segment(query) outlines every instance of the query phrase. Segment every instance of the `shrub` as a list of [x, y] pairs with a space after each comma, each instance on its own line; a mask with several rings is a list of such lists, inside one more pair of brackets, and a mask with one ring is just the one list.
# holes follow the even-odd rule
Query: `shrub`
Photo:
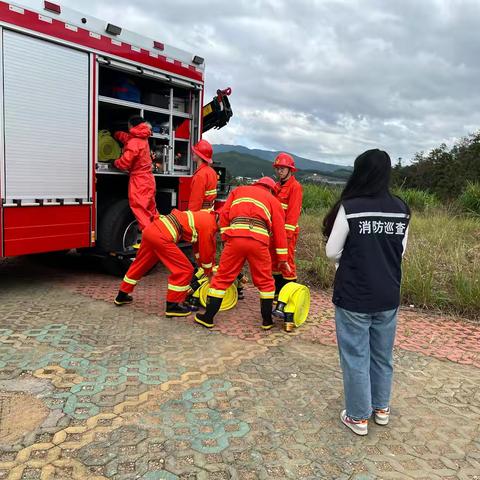
[[[303, 208], [306, 212], [310, 212], [330, 209], [336, 202], [339, 198], [341, 193], [341, 188], [332, 186], [312, 184], [307, 184], [303, 186]], [[410, 207], [413, 210], [421, 212], [439, 207], [440, 204], [438, 199], [435, 195], [422, 190], [397, 188], [393, 190], [393, 193], [403, 199]], [[480, 202], [479, 197], [477, 197], [477, 202]], [[480, 187], [477, 185], [478, 191], [480, 191]]]
[[458, 200], [460, 205], [463, 210], [469, 213], [472, 213], [476, 215], [480, 215], [480, 183], [478, 182], [473, 183], [469, 182], [466, 188], [461, 195]]
[[303, 209], [307, 211], [319, 211], [325, 209], [330, 209], [336, 202], [339, 198], [341, 192], [339, 188], [326, 185], [306, 184], [303, 187]]
[[393, 193], [403, 199], [409, 206], [413, 210], [422, 212], [439, 206], [439, 200], [435, 195], [422, 190], [414, 189], [407, 189], [397, 188], [393, 190]]

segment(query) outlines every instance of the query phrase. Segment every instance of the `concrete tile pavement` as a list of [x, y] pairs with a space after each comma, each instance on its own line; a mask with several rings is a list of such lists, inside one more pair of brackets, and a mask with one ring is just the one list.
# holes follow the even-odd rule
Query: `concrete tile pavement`
[[54, 268], [19, 258], [0, 263], [2, 300], [0, 304], [0, 478], [21, 479], [179, 479], [229, 479], [392, 479], [397, 478], [480, 479], [480, 327], [473, 323], [405, 311], [401, 314], [396, 349], [396, 373], [391, 426], [381, 427], [372, 424], [368, 438], [358, 438], [339, 423], [338, 416], [341, 407], [342, 389], [329, 294], [314, 292], [309, 323], [289, 336], [278, 329], [265, 333], [259, 329], [258, 297], [252, 287], [246, 289], [246, 299], [234, 310], [220, 314], [215, 331], [207, 331], [193, 324], [191, 319], [169, 320], [162, 317], [165, 277], [160, 269], [144, 279], [136, 289], [134, 305], [117, 309], [111, 302], [119, 280], [101, 274], [89, 265], [73, 263]]

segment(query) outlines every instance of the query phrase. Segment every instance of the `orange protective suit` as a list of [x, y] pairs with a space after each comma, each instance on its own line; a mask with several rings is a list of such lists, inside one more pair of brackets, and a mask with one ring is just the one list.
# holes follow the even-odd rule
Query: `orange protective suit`
[[233, 282], [240, 272], [245, 262], [248, 261], [253, 283], [257, 288], [262, 299], [274, 299], [275, 287], [272, 276], [271, 261], [269, 250], [271, 236], [279, 261], [287, 261], [287, 243], [284, 222], [284, 217], [280, 203], [272, 194], [269, 189], [260, 185], [238, 186], [229, 196], [220, 214], [220, 229], [225, 246], [221, 256], [218, 269], [211, 282], [208, 296], [223, 298], [227, 289]]
[[131, 128], [128, 133], [122, 132], [116, 132], [114, 137], [124, 144], [122, 156], [114, 161], [114, 166], [120, 170], [129, 172], [129, 178], [128, 195], [130, 207], [142, 231], [149, 225], [158, 214], [156, 209], [155, 198], [156, 187], [154, 177], [152, 171], [152, 161], [148, 142], [148, 138], [151, 134], [151, 129], [145, 122]]
[[143, 232], [141, 245], [136, 257], [124, 278], [119, 290], [126, 293], [131, 293], [140, 279], [160, 260], [171, 273], [168, 279], [167, 302], [182, 303], [186, 298], [190, 289], [190, 283], [194, 269], [190, 262], [177, 245], [179, 241], [186, 241], [194, 244], [198, 243], [199, 258], [198, 265], [204, 269], [206, 274], [210, 274], [215, 260], [217, 227], [215, 214], [205, 211], [192, 212], [188, 211], [181, 211], [174, 209], [169, 215], [157, 217]]
[[203, 209], [209, 210], [213, 209], [216, 197], [217, 197], [217, 184], [218, 180], [216, 171], [210, 166], [204, 162], [195, 172], [192, 178], [190, 195], [189, 197], [188, 210], [195, 211]]
[[289, 273], [286, 269], [281, 269], [278, 264], [279, 260], [274, 250], [273, 244], [270, 250], [272, 256], [273, 270], [273, 274], [282, 274], [282, 277], [287, 280], [296, 280], [297, 278], [295, 259], [295, 253], [299, 232], [299, 228], [298, 223], [302, 206], [302, 200], [303, 192], [301, 184], [292, 175], [285, 183], [277, 182], [276, 198], [280, 201], [283, 210], [285, 214], [285, 228], [287, 237], [288, 249], [288, 263], [291, 271]]

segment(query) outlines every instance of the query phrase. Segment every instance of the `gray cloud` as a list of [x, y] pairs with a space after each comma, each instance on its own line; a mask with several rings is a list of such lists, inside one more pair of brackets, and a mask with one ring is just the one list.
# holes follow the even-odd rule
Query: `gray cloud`
[[[349, 163], [364, 149], [377, 146], [390, 152], [392, 158], [410, 159], [416, 151], [429, 149], [443, 142], [450, 143], [478, 128], [480, 121], [480, 95], [476, 89], [480, 72], [478, 26], [480, 22], [480, 5], [477, 0], [404, 0], [400, 3], [381, 0], [303, 0], [295, 2], [284, 0], [242, 0], [234, 2], [186, 0], [128, 2], [124, 0], [83, 1], [63, 0], [63, 4], [104, 19], [205, 57], [207, 70], [206, 82], [208, 98], [220, 87], [232, 86], [234, 115], [229, 125], [220, 131], [206, 134], [211, 141], [271, 149], [285, 149], [313, 159]], [[27, 0], [27, 4], [39, 5], [35, 0]]]

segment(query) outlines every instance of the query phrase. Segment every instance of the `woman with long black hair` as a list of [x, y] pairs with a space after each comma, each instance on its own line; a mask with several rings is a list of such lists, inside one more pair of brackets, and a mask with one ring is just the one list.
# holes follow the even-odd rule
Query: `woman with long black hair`
[[372, 415], [376, 424], [385, 425], [389, 422], [391, 392], [393, 372], [393, 349], [398, 308], [400, 303], [401, 264], [407, 241], [410, 209], [401, 199], [391, 194], [389, 188], [392, 161], [387, 153], [378, 149], [371, 149], [356, 157], [353, 172], [344, 189], [339, 200], [324, 218], [323, 233], [328, 239], [326, 247], [327, 256], [337, 263], [333, 297], [335, 308], [336, 331], [344, 384], [345, 408], [341, 413], [341, 421], [356, 434], [364, 435], [368, 434], [368, 420]]

